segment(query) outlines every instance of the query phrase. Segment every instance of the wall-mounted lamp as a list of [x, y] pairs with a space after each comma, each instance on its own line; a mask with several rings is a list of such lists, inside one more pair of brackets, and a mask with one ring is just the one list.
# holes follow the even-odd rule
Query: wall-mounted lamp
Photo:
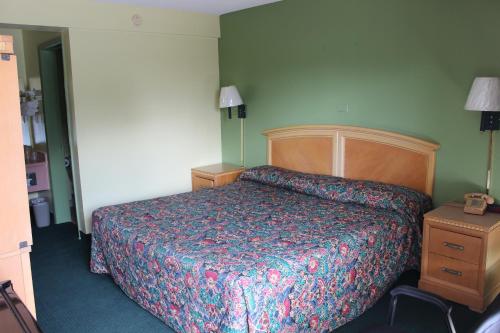
[[238, 107], [238, 118], [246, 118], [246, 108], [236, 86], [221, 87], [220, 98], [220, 108], [228, 108], [228, 116], [230, 120], [232, 117], [232, 107]]
[[491, 185], [493, 142], [493, 131], [496, 131], [500, 129], [500, 78], [496, 77], [477, 77], [474, 81], [470, 91], [468, 99], [465, 106], [465, 110], [472, 111], [478, 111], [482, 112], [481, 117], [481, 122], [480, 131], [489, 131], [488, 165], [487, 179], [486, 184], [486, 193], [489, 193]]
[[241, 121], [241, 127], [240, 131], [241, 135], [240, 140], [241, 145], [240, 148], [240, 162], [243, 167], [244, 165], [244, 120], [246, 117], [246, 108], [236, 86], [221, 87], [220, 98], [220, 105], [219, 105], [221, 109], [226, 108], [228, 109], [228, 118], [232, 120], [232, 107], [238, 107], [238, 117]]

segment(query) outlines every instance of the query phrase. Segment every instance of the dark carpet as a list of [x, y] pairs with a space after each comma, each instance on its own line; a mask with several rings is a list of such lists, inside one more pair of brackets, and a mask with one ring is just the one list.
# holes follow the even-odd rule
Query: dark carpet
[[[53, 225], [47, 228], [33, 230], [34, 244], [31, 258], [38, 321], [44, 333], [74, 332], [173, 332], [165, 324], [144, 310], [126, 296], [110, 277], [94, 274], [89, 271], [90, 237], [82, 235], [82, 240], [78, 240], [75, 226], [70, 223], [59, 225]], [[444, 318], [437, 309], [415, 300], [402, 298], [398, 306], [396, 321], [399, 326], [409, 333], [426, 332], [446, 332]], [[387, 294], [373, 307], [360, 317], [338, 329], [334, 333], [357, 332], [385, 323], [389, 299]], [[460, 305], [455, 305], [452, 313], [458, 333], [467, 332], [481, 316]], [[418, 272], [406, 272], [399, 280], [397, 284], [406, 284], [416, 286], [418, 279]]]

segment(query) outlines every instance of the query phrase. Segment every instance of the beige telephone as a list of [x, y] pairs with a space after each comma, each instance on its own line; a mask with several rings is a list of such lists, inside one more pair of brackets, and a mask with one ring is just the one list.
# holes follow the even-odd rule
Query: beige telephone
[[464, 195], [465, 202], [464, 211], [466, 213], [478, 215], [484, 215], [488, 205], [494, 204], [494, 198], [486, 194], [480, 193], [469, 193]]

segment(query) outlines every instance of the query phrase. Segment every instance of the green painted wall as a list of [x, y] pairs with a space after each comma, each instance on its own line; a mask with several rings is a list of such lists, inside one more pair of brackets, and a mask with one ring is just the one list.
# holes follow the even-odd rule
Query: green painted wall
[[[500, 76], [500, 18], [500, 2], [495, 0], [287, 0], [277, 3], [221, 16], [220, 67], [222, 85], [236, 84], [248, 107], [248, 119], [246, 123], [246, 166], [266, 164], [265, 138], [260, 134], [264, 129], [299, 124], [350, 124], [394, 131], [438, 142], [442, 146], [438, 154], [435, 191], [436, 203], [459, 198], [466, 192], [482, 190], [485, 184], [487, 152], [487, 134], [479, 132], [480, 113], [463, 111], [470, 84], [475, 76]], [[239, 159], [239, 121], [222, 116], [222, 148], [224, 161], [237, 163]], [[500, 135], [497, 135], [493, 194], [500, 198]], [[350, 112], [344, 112], [348, 103]]]

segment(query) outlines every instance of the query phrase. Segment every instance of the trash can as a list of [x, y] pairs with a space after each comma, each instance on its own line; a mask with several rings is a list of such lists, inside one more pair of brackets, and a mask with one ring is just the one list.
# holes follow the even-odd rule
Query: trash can
[[39, 228], [48, 227], [50, 224], [50, 215], [49, 204], [45, 198], [41, 197], [40, 198], [36, 198], [31, 200], [31, 204], [35, 219], [36, 226]]

